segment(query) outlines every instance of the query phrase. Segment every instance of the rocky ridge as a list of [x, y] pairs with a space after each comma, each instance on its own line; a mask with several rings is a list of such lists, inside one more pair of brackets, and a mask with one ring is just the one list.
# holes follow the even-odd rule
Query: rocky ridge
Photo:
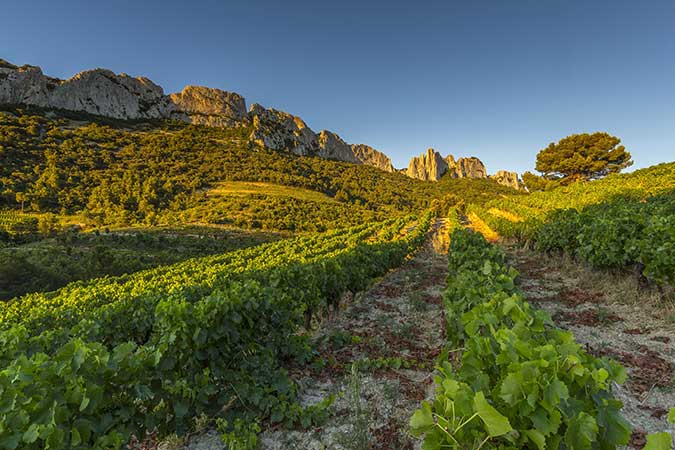
[[[254, 103], [247, 112], [245, 98], [236, 93], [200, 86], [186, 86], [181, 92], [165, 95], [163, 88], [145, 77], [132, 77], [124, 73], [118, 74], [106, 69], [87, 70], [65, 80], [45, 76], [39, 67], [27, 65], [18, 67], [0, 58], [0, 105], [23, 105], [80, 112], [123, 120], [174, 119], [194, 124], [221, 127], [250, 126], [252, 130], [248, 140], [251, 144], [304, 156], [314, 156], [352, 163], [369, 165], [388, 172], [396, 171], [390, 159], [383, 153], [365, 144], [349, 144], [333, 132], [326, 130], [316, 133], [298, 116]], [[476, 157], [454, 159], [451, 154], [445, 158], [431, 148], [426, 153], [411, 160], [405, 174], [413, 178], [435, 182], [447, 173], [454, 178], [487, 178], [486, 166]], [[516, 173], [500, 171], [493, 177], [497, 182], [513, 187], [522, 186]]]
[[453, 178], [469, 178], [492, 179], [499, 183], [516, 189], [523, 190], [524, 186], [517, 173], [500, 170], [494, 176], [489, 176], [485, 166], [479, 158], [475, 157], [462, 157], [456, 160], [453, 155], [449, 155], [444, 158], [440, 153], [429, 147], [425, 153], [411, 159], [408, 168], [404, 172], [408, 177], [429, 181], [438, 181], [444, 176], [449, 176]]
[[46, 76], [39, 67], [26, 65], [19, 67], [0, 59], [0, 105], [22, 105], [81, 112], [123, 120], [174, 119], [196, 124], [219, 127], [252, 126], [250, 142], [275, 150], [285, 151], [304, 156], [315, 156], [359, 164], [371, 165], [386, 171], [393, 171], [391, 160], [384, 154], [368, 146], [348, 144], [335, 133], [325, 130], [318, 134], [309, 128], [302, 119], [285, 112], [255, 104], [247, 112], [245, 99], [239, 94], [201, 86], [186, 86], [181, 92], [166, 95], [161, 87], [146, 78], [114, 73], [106, 69], [86, 70], [65, 81]]

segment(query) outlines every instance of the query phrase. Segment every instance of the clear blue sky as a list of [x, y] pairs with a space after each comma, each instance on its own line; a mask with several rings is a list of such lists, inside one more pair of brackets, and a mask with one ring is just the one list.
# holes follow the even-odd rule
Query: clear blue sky
[[83, 69], [98, 67], [150, 77], [168, 92], [179, 91], [185, 84], [200, 84], [244, 94], [248, 104], [255, 102], [299, 115], [316, 131], [326, 128], [338, 133], [349, 143], [367, 143], [389, 154], [397, 167], [406, 166], [409, 158], [429, 147], [458, 156], [473, 155], [482, 158], [491, 173], [501, 168], [522, 171], [533, 168], [536, 151], [571, 133], [604, 130], [621, 137], [639, 168], [675, 158], [675, 1], [564, 1], [532, 0], [416, 2], [322, 1], [116, 1], [58, 1], [4, 0], [1, 7], [0, 57], [17, 64], [29, 63], [41, 66], [46, 74], [66, 78]]

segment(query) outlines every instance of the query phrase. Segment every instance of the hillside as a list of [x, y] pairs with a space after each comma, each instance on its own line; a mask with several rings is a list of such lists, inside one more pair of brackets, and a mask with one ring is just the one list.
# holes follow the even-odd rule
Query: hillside
[[[83, 222], [95, 225], [122, 225], [137, 224], [160, 225], [188, 222], [234, 224], [240, 226], [278, 230], [321, 230], [419, 211], [451, 194], [479, 192], [508, 193], [512, 190], [485, 180], [462, 180], [433, 184], [411, 179], [401, 174], [385, 172], [369, 166], [337, 162], [315, 157], [301, 157], [260, 147], [249, 147], [246, 137], [250, 130], [246, 127], [222, 128], [190, 125], [178, 122], [130, 123], [109, 121], [107, 125], [80, 119], [51, 118], [16, 111], [0, 115], [0, 174], [1, 198], [6, 208], [36, 212], [51, 212], [63, 215], [81, 214]], [[211, 191], [218, 183], [230, 181], [262, 182], [314, 191], [333, 201], [307, 203], [296, 198], [271, 195], [263, 190], [246, 196], [246, 205], [234, 205]], [[296, 212], [290, 216], [286, 211], [290, 209]], [[250, 211], [239, 215], [239, 209]]]

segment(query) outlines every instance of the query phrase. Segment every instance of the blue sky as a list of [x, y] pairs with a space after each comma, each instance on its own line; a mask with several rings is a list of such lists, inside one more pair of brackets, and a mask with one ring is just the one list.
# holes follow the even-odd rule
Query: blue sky
[[352, 1], [171, 1], [2, 1], [0, 57], [16, 64], [36, 64], [49, 75], [66, 78], [84, 69], [101, 67], [151, 78], [171, 93], [190, 83], [240, 92], [247, 100], [300, 115], [315, 131], [329, 128], [351, 143], [367, 143], [389, 154], [397, 167], [407, 166], [409, 158], [432, 146], [443, 154], [480, 156], [491, 173], [499, 169], [522, 171], [532, 169], [537, 151], [571, 133], [603, 130], [619, 136], [632, 154], [636, 168], [675, 159], [675, 1], [448, 1], [444, 2]]

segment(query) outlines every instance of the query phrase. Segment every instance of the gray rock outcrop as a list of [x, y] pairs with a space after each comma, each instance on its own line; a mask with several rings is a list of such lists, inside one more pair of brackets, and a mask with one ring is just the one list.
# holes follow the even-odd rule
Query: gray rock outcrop
[[372, 166], [387, 172], [395, 172], [396, 170], [393, 165], [390, 158], [383, 153], [365, 144], [352, 144], [351, 149], [356, 158], [363, 164]]
[[465, 157], [457, 159], [455, 170], [456, 178], [487, 178], [487, 170], [481, 160], [476, 157]]
[[517, 173], [503, 170], [500, 170], [490, 177], [500, 184], [519, 190], [525, 190], [525, 185], [519, 177]]
[[[363, 144], [348, 144], [335, 133], [325, 130], [317, 134], [299, 117], [254, 103], [247, 113], [245, 99], [237, 93], [199, 86], [187, 86], [179, 93], [165, 95], [162, 88], [145, 77], [133, 77], [103, 69], [86, 70], [67, 80], [62, 80], [45, 76], [39, 67], [26, 65], [18, 67], [0, 58], [0, 105], [23, 105], [82, 112], [111, 118], [131, 120], [156, 119], [176, 119], [195, 124], [220, 127], [251, 126], [250, 142], [273, 150], [286, 151], [303, 156], [314, 156], [353, 163], [370, 165], [388, 172], [396, 171], [387, 155]], [[447, 173], [456, 178], [487, 178], [485, 167], [478, 158], [472, 157], [455, 159], [451, 154], [444, 158], [433, 149], [428, 149], [426, 153], [411, 160], [407, 170], [403, 170], [408, 176], [424, 180], [437, 181]], [[522, 186], [516, 174], [500, 171], [493, 178], [500, 183], [511, 186]]]
[[199, 86], [187, 86], [179, 93], [170, 94], [169, 99], [175, 107], [174, 118], [196, 124], [220, 127], [229, 127], [247, 123], [248, 119], [245, 100], [240, 94]]
[[30, 66], [23, 66], [18, 68], [0, 67], [0, 104], [21, 104], [46, 108], [70, 110], [119, 119], [148, 119], [169, 117], [174, 108], [169, 99], [165, 96], [161, 87], [144, 77], [133, 78], [125, 74], [117, 75], [106, 69], [95, 69], [82, 72], [67, 80], [62, 80], [46, 77], [38, 67]]
[[315, 156], [359, 164], [371, 165], [386, 171], [394, 171], [390, 158], [366, 145], [349, 145], [335, 133], [325, 130], [316, 135], [301, 118], [285, 112], [253, 104], [247, 113], [245, 100], [240, 94], [199, 86], [187, 86], [179, 93], [165, 95], [162, 88], [146, 78], [117, 74], [105, 69], [95, 69], [82, 72], [67, 80], [62, 80], [45, 76], [40, 68], [28, 65], [19, 67], [0, 59], [0, 105], [23, 105], [80, 112], [112, 118], [128, 120], [161, 119], [175, 119], [195, 124], [220, 127], [252, 125], [250, 142], [275, 150], [285, 151], [304, 156]]
[[406, 173], [409, 177], [431, 181], [438, 181], [442, 176], [446, 175], [455, 178], [487, 178], [487, 172], [485, 167], [481, 160], [475, 157], [463, 157], [456, 160], [453, 155], [449, 155], [444, 158], [437, 152], [433, 148], [429, 148], [426, 153], [411, 159]]
[[448, 165], [444, 158], [437, 152], [433, 148], [429, 148], [426, 152], [419, 156], [411, 159], [406, 173], [409, 177], [429, 181], [437, 181], [448, 171]]
[[313, 156], [318, 154], [319, 150], [318, 137], [306, 124], [301, 118], [282, 111], [275, 110], [271, 108], [267, 109], [254, 102], [249, 111], [248, 116], [254, 126], [250, 138], [250, 142], [275, 150], [284, 150], [302, 156]]
[[318, 156], [323, 158], [354, 163], [362, 163], [354, 154], [350, 145], [343, 140], [336, 134], [326, 130], [322, 130], [318, 136], [318, 143], [319, 147]]

